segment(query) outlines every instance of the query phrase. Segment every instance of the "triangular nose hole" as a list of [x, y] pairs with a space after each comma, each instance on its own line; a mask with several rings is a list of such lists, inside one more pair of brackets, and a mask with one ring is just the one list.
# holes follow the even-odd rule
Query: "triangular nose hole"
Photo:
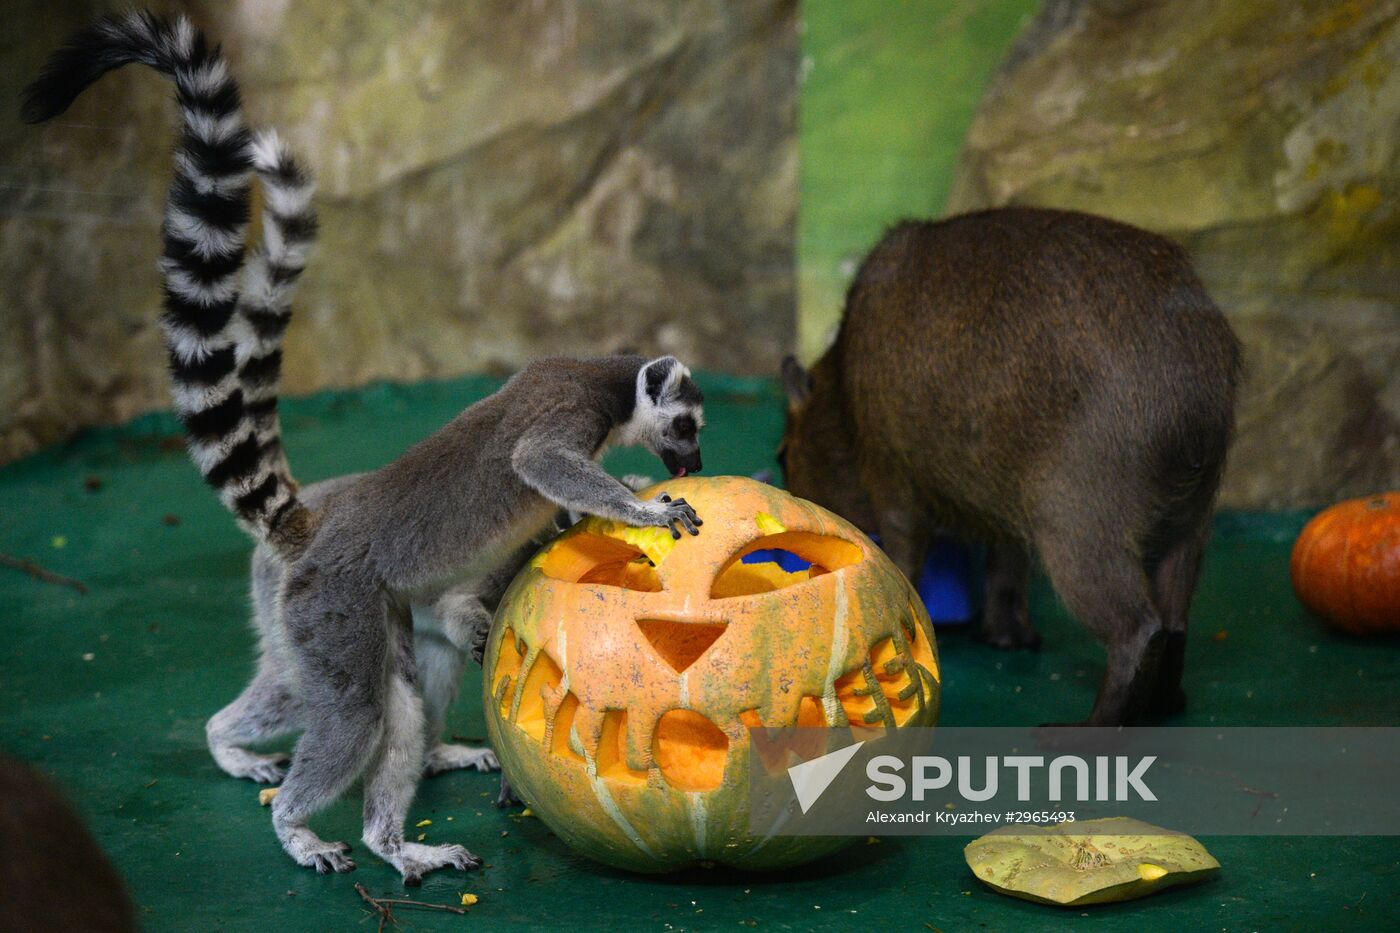
[[728, 626], [723, 624], [680, 622], [650, 619], [639, 619], [637, 624], [648, 641], [660, 656], [679, 673], [692, 666], [724, 632]]

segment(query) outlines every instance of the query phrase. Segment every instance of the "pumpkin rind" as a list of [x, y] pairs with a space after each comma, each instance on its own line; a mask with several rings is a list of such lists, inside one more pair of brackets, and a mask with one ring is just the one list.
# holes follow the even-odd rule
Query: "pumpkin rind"
[[1313, 518], [1300, 533], [1291, 556], [1290, 569], [1295, 592], [1303, 605], [1333, 628], [1353, 634], [1400, 632], [1400, 494], [1395, 492], [1345, 501], [1326, 509]]
[[979, 880], [1003, 894], [1037, 902], [1069, 907], [1130, 900], [1171, 887], [1203, 880], [1220, 869], [1218, 861], [1194, 838], [1124, 816], [1043, 826], [1003, 827], [976, 839], [965, 848], [966, 863]]
[[[513, 788], [564, 842], [606, 864], [654, 873], [710, 861], [747, 869], [779, 868], [815, 859], [850, 842], [838, 837], [749, 836], [749, 725], [871, 724], [890, 728], [934, 725], [938, 713], [939, 673], [932, 626], [912, 587], [871, 541], [834, 514], [762, 483], [737, 477], [689, 478], [669, 481], [639, 495], [667, 492], [693, 504], [705, 522], [699, 537], [661, 538], [596, 518], [586, 519], [544, 548], [511, 585], [497, 614], [484, 658], [487, 720], [490, 736]], [[766, 564], [743, 564], [739, 573], [725, 574], [748, 549], [773, 543], [814, 562], [812, 570], [794, 574]], [[637, 556], [631, 559], [598, 537], [629, 544]]]

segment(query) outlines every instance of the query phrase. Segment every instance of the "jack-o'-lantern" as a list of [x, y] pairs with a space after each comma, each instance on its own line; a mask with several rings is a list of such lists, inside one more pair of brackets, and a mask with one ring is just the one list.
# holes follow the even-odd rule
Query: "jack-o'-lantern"
[[705, 523], [699, 535], [674, 538], [665, 529], [638, 529], [595, 518], [585, 519], [541, 550], [513, 583], [497, 614], [485, 656], [486, 711], [490, 735], [512, 787], [559, 837], [582, 852], [609, 864], [638, 871], [663, 871], [709, 861], [745, 868], [780, 868], [825, 855], [848, 840], [749, 833], [749, 728], [803, 726], [891, 729], [935, 724], [939, 703], [939, 674], [933, 630], [913, 587], [874, 544], [846, 521], [807, 501], [750, 479], [689, 477], [660, 484], [642, 497], [664, 491], [693, 505]]

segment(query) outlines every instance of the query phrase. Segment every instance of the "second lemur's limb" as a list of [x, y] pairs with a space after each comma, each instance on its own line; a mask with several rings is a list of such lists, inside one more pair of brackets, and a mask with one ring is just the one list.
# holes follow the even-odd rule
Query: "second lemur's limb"
[[500, 566], [480, 581], [450, 589], [427, 611], [414, 607], [415, 650], [419, 671], [420, 689], [424, 699], [428, 750], [424, 771], [429, 775], [460, 769], [495, 770], [500, 766], [492, 750], [442, 741], [447, 713], [457, 696], [468, 651], [480, 664], [495, 609], [514, 578], [544, 542], [561, 530], [557, 519], [545, 532], [521, 548]]
[[252, 598], [254, 626], [259, 635], [260, 647], [257, 671], [252, 680], [237, 698], [211, 717], [206, 724], [206, 736], [209, 749], [217, 765], [230, 776], [268, 784], [281, 784], [291, 755], [284, 753], [262, 753], [251, 750], [248, 746], [289, 736], [302, 728], [302, 711], [291, 663], [278, 641], [276, 594], [283, 567], [267, 548], [259, 548], [252, 561]]
[[447, 591], [432, 607], [414, 607], [414, 650], [418, 667], [419, 685], [424, 705], [424, 729], [427, 749], [423, 766], [424, 773], [430, 776], [447, 771], [470, 768], [485, 771], [499, 769], [499, 762], [491, 748], [444, 742], [443, 737], [447, 713], [457, 696], [467, 653], [478, 631], [490, 628], [490, 613], [475, 588], [463, 587]]

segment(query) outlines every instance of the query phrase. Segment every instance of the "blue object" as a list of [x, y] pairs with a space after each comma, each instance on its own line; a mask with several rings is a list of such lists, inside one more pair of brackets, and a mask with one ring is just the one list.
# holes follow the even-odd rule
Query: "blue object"
[[[915, 588], [935, 625], [959, 625], [969, 623], [980, 608], [971, 550], [952, 537], [938, 535], [930, 542], [922, 570]], [[808, 569], [812, 563], [785, 549], [760, 549], [746, 555], [741, 559], [744, 564], [775, 563], [786, 572], [793, 573]], [[878, 536], [871, 537], [879, 544]]]
[[760, 549], [744, 556], [740, 561], [745, 564], [766, 563], [776, 563], [783, 570], [788, 573], [793, 573], [808, 569], [812, 563], [789, 551], [781, 549]]
[[[968, 624], [981, 608], [980, 574], [975, 571], [973, 551], [953, 537], [940, 534], [930, 540], [923, 566], [915, 587], [929, 614], [934, 625], [949, 626]], [[871, 535], [872, 540], [880, 544], [879, 536]]]
[[[949, 626], [967, 624], [981, 609], [982, 588], [980, 550], [975, 556], [972, 550], [951, 536], [940, 534], [930, 539], [924, 564], [915, 587], [934, 625]], [[792, 573], [807, 569], [812, 564], [793, 553], [782, 549], [761, 549], [744, 556], [741, 561], [746, 564], [773, 562], [787, 572]], [[754, 479], [772, 485], [772, 472], [765, 470], [753, 475]], [[871, 535], [872, 540], [879, 544], [879, 536]]]
[[935, 625], [957, 625], [969, 623], [980, 608], [980, 587], [976, 587], [972, 553], [969, 548], [954, 538], [938, 535], [930, 541], [925, 561], [916, 588]]

